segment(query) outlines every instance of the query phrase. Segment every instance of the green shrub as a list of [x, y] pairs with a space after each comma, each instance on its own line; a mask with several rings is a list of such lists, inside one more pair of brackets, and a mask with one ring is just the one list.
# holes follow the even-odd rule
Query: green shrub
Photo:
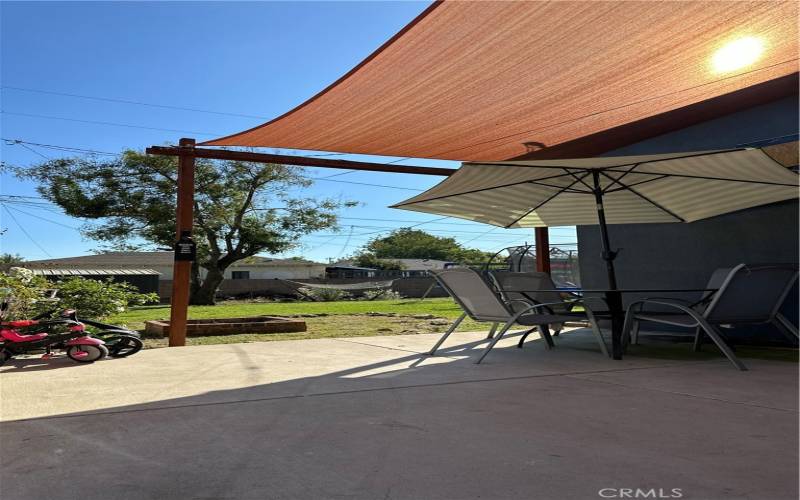
[[80, 277], [71, 277], [54, 283], [54, 287], [58, 289], [59, 308], [77, 309], [79, 317], [94, 318], [103, 318], [118, 313], [124, 312], [128, 307], [158, 302], [158, 297], [156, 293], [140, 294], [132, 284], [124, 283], [87, 279]]
[[[130, 306], [158, 302], [158, 296], [154, 294], [140, 294], [131, 284], [87, 279], [80, 277], [72, 277], [52, 283], [40, 276], [35, 276], [30, 270], [22, 268], [11, 268], [8, 273], [0, 273], [0, 297], [9, 299], [9, 307], [5, 315], [8, 320], [29, 318], [54, 309], [76, 309], [81, 317], [101, 319], [110, 315], [123, 312]], [[55, 298], [50, 298], [53, 289], [58, 289]]]
[[303, 287], [298, 289], [300, 293], [302, 293], [304, 297], [308, 297], [315, 301], [326, 302], [343, 300], [351, 298], [351, 295], [343, 290], [332, 288], [307, 288]]
[[399, 300], [403, 298], [399, 292], [392, 290], [386, 290], [374, 289], [372, 290], [366, 290], [360, 298], [363, 300]]
[[28, 269], [13, 267], [6, 273], [0, 273], [0, 300], [7, 301], [8, 307], [2, 317], [7, 320], [13, 320], [31, 318], [54, 307], [56, 300], [48, 298], [52, 293], [53, 286], [41, 276], [36, 276]]

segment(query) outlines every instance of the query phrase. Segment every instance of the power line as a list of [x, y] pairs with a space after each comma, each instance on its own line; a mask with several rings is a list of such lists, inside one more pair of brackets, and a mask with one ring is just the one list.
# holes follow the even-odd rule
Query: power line
[[202, 113], [265, 120], [271, 119], [264, 116], [225, 112], [178, 106], [158, 104], [131, 100], [103, 97], [92, 96], [44, 90], [10, 86], [2, 86], [2, 89], [14, 90], [18, 91], [68, 97], [116, 103], [137, 105], [158, 108]]
[[309, 177], [310, 180], [320, 181], [358, 185], [393, 189], [404, 190], [419, 192], [426, 191], [422, 189], [411, 188], [396, 186], [377, 184], [350, 181], [336, 180], [323, 177], [322, 178], [314, 177]]
[[0, 114], [46, 119], [66, 121], [91, 124], [141, 129], [150, 130], [181, 133], [214, 137], [222, 136], [224, 134], [183, 130], [181, 129], [171, 129], [120, 123], [88, 120], [34, 114], [15, 112], [0, 110]]
[[495, 226], [483, 233], [471, 239], [464, 243], [466, 244], [470, 243], [484, 236], [485, 236], [499, 228], [499, 226]]
[[121, 153], [114, 153], [90, 149], [67, 146], [54, 145], [21, 140], [19, 139], [14, 139], [2, 138], [0, 140], [5, 141], [7, 145], [19, 145], [23, 146], [28, 145], [54, 150], [69, 152], [75, 152], [106, 155], [117, 156], [121, 156]]
[[[377, 218], [370, 218], [348, 217], [339, 217], [340, 219], [345, 220], [356, 220], [365, 221], [386, 222], [411, 223], [417, 223], [421, 221], [416, 220], [395, 219]], [[443, 225], [450, 225], [471, 226], [475, 224], [483, 224], [476, 222], [465, 222], [461, 223], [457, 222], [439, 222], [434, 224]], [[433, 223], [430, 221], [423, 221], [426, 223]]]
[[[19, 145], [48, 160], [52, 159], [26, 146], [31, 145], [60, 151], [107, 155], [119, 157], [123, 155], [120, 154], [68, 146], [62, 146], [19, 140], [21, 139], [10, 139], [4, 138], [1, 140], [6, 141], [7, 145]], [[336, 180], [332, 180], [325, 177], [307, 177], [311, 180], [331, 182], [382, 188], [420, 192], [425, 190], [396, 186], [350, 181]], [[144, 174], [116, 174], [115, 177], [136, 177]], [[333, 156], [332, 155], [310, 155], [313, 156]]]
[[25, 229], [19, 222], [9, 208], [3, 205], [2, 206], [11, 217], [12, 219], [19, 228], [33, 244], [41, 250], [48, 257], [52, 258], [52, 255], [39, 244]]
[[[347, 171], [334, 174], [322, 177], [317, 179], [326, 179], [330, 178], [344, 175], [357, 172], [360, 170], [347, 170]], [[384, 163], [386, 164], [392, 164], [407, 160], [412, 159], [411, 157], [403, 157], [405, 158], [401, 158], [391, 161]]]
[[[446, 229], [425, 229], [425, 231], [430, 232], [434, 232], [452, 234], [478, 234], [483, 235], [486, 233], [479, 231], [474, 231]], [[350, 227], [360, 228], [361, 229], [380, 229], [390, 231], [398, 230], [407, 228], [409, 226], [382, 226], [360, 225], [351, 225]]]
[[[433, 219], [425, 221], [406, 219], [380, 218], [350, 217], [338, 217], [339, 219], [344, 220], [383, 222], [410, 223], [419, 225], [424, 224], [444, 225], [467, 226], [484, 225], [484, 223], [476, 222], [440, 222], [442, 218]], [[10, 195], [0, 194], [0, 198], [6, 198], [30, 200], [46, 200], [40, 196], [18, 195]], [[548, 228], [552, 231], [565, 230], [571, 233], [567, 236], [572, 236], [574, 230], [560, 227]], [[277, 210], [284, 209], [284, 207], [271, 207], [267, 208], [256, 208], [253, 210]], [[45, 205], [58, 206], [50, 202], [29, 202], [32, 203], [40, 203]], [[517, 230], [524, 230], [529, 228], [513, 228]], [[399, 226], [398, 228], [409, 227], [407, 226]], [[388, 226], [374, 226], [377, 227], [390, 227]]]
[[[677, 94], [753, 73], [765, 70], [798, 60], [800, 58], [794, 58], [770, 65], [731, 75], [715, 80], [650, 97], [554, 123], [545, 126], [463, 146], [457, 148], [435, 153], [431, 156], [439, 156], [483, 144], [499, 141], [520, 135], [538, 132], [584, 119]], [[26, 88], [22, 87], [2, 86], [6, 89], [72, 97], [155, 107], [170, 109], [263, 119], [268, 119], [267, 117], [203, 110], [196, 108], [187, 108], [176, 106], [164, 105], [117, 99]], [[12, 112], [0, 111], [5, 114], [95, 124], [192, 134], [218, 137], [225, 134], [199, 132], [173, 129], [168, 129], [110, 122], [105, 122]], [[344, 173], [335, 175], [344, 175]]]
[[[2, 138], [0, 140], [5, 141], [7, 145], [28, 145], [60, 151], [71, 152], [116, 156], [122, 156], [122, 153], [115, 153], [85, 148], [48, 144], [16, 139]], [[310, 157], [317, 157], [340, 156], [348, 155], [348, 153], [327, 153], [323, 154], [316, 154], [304, 155]]]
[[350, 231], [348, 235], [348, 237], [345, 241], [341, 249], [336, 258], [340, 258], [343, 254], [348, 246], [348, 245], [353, 234], [353, 226], [350, 226]]
[[56, 221], [27, 212], [22, 210], [17, 207], [11, 206], [7, 206], [8, 202], [0, 201], [3, 206], [28, 216], [36, 218], [47, 222], [67, 228], [72, 230], [79, 231], [77, 227], [72, 226]]
[[51, 158], [35, 150], [29, 146], [24, 144], [20, 144], [22, 147], [31, 152], [49, 161]]

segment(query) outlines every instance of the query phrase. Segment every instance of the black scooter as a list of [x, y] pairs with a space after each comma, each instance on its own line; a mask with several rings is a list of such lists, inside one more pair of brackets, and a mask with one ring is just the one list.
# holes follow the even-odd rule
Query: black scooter
[[140, 351], [143, 347], [141, 336], [138, 332], [115, 325], [107, 324], [96, 321], [83, 318], [79, 320], [75, 310], [68, 309], [63, 311], [59, 314], [59, 318], [78, 322], [98, 329], [99, 331], [93, 333], [92, 336], [103, 340], [109, 352], [109, 356], [118, 358], [132, 355]]

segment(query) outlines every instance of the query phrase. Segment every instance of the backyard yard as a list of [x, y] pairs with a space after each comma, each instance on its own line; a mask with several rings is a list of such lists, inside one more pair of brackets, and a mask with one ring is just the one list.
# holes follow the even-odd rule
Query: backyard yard
[[[443, 332], [461, 313], [460, 309], [450, 298], [359, 301], [311, 302], [229, 301], [222, 302], [215, 306], [191, 306], [188, 315], [192, 319], [207, 319], [235, 317], [269, 316], [300, 317], [307, 323], [308, 331], [299, 333], [255, 334], [244, 331], [240, 334], [221, 336], [191, 337], [186, 340], [189, 345], [214, 344], [299, 339], [390, 335]], [[145, 321], [169, 318], [170, 310], [168, 305], [138, 307], [112, 317], [109, 321], [115, 324], [123, 324], [132, 329], [143, 330]], [[459, 331], [478, 331], [486, 327], [468, 319], [460, 325]], [[163, 347], [167, 345], [166, 339], [149, 338], [145, 340], [146, 347]]]
[[[189, 308], [189, 318], [196, 319], [266, 316], [299, 317], [307, 323], [307, 331], [296, 333], [249, 333], [245, 331], [232, 335], [187, 337], [187, 345], [202, 345], [308, 339], [410, 335], [443, 332], [461, 313], [461, 309], [450, 298], [435, 298], [426, 300], [412, 299], [364, 301], [304, 302], [242, 301], [224, 301], [215, 306], [193, 306]], [[630, 347], [631, 354], [650, 358], [671, 359], [714, 359], [722, 356], [716, 348], [709, 347], [696, 354], [685, 342], [674, 342], [679, 339], [673, 336], [671, 341], [660, 340]], [[136, 307], [110, 318], [109, 322], [126, 326], [143, 332], [145, 320], [169, 319], [169, 305]], [[737, 346], [737, 354], [743, 358], [798, 362], [797, 349], [753, 346]], [[456, 331], [463, 332], [488, 331], [489, 326], [466, 318]], [[167, 338], [144, 338], [146, 348], [167, 347]]]

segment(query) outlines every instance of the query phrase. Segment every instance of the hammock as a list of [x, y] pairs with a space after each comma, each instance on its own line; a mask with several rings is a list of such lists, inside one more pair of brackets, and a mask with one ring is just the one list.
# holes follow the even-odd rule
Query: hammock
[[396, 280], [380, 281], [375, 281], [341, 284], [317, 283], [306, 283], [283, 279], [279, 280], [293, 285], [299, 288], [337, 289], [346, 291], [351, 290], [390, 289]]

